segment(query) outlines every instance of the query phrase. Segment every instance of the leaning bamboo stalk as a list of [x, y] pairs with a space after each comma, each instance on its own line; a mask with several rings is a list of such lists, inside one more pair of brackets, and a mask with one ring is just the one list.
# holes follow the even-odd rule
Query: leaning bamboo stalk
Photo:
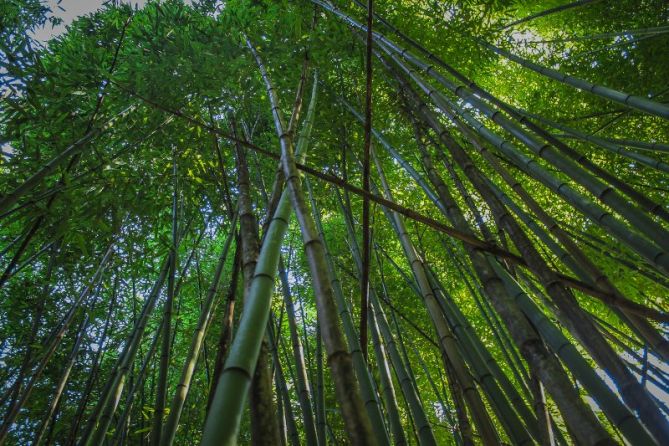
[[[277, 397], [277, 402], [282, 404], [284, 410], [279, 410], [278, 415], [282, 423], [280, 426], [283, 430], [285, 423], [285, 434], [280, 438], [285, 444], [285, 435], [289, 438], [292, 446], [300, 446], [299, 432], [295, 422], [295, 418], [291, 403], [290, 395], [285, 375], [280, 360], [278, 352], [279, 345], [277, 341], [273, 322], [268, 323], [268, 337], [273, 361], [274, 371], [275, 385], [279, 394]], [[310, 442], [306, 444], [310, 446]]]
[[114, 244], [110, 244], [93, 275], [61, 321], [58, 327], [50, 337], [50, 340], [28, 383], [20, 396], [9, 409], [3, 423], [0, 427], [0, 445], [5, 442], [10, 429], [28, 398], [32, 392], [37, 381], [41, 376], [47, 364], [54, 354], [80, 308], [87, 300], [97, 287], [100, 281], [109, 261], [114, 253]]
[[[433, 294], [448, 325], [462, 346], [460, 350], [471, 370], [474, 377], [488, 397], [495, 413], [514, 444], [522, 444], [531, 443], [529, 433], [535, 434], [534, 425], [536, 421], [530, 413], [526, 410], [525, 403], [489, 354], [478, 338], [466, 329], [467, 324], [457, 318], [458, 310], [449, 305], [450, 300], [446, 300], [443, 295], [445, 291], [436, 283], [434, 276], [428, 265], [425, 265], [425, 272]], [[525, 419], [526, 427], [520, 420], [496, 381], [506, 385], [505, 392], [516, 404], [516, 409]], [[451, 377], [457, 370], [446, 365]], [[414, 289], [418, 296], [422, 297], [421, 289]], [[452, 389], [460, 389], [457, 385]]]
[[582, 383], [615, 427], [621, 431], [626, 438], [639, 440], [643, 444], [656, 444], [625, 405], [613, 394], [610, 389], [595, 372], [574, 346], [567, 339], [558, 328], [554, 326], [509, 274], [498, 265], [493, 263], [493, 267], [497, 272], [510, 292], [545, 340], [552, 350], [557, 352], [562, 361], [567, 365], [578, 381]]
[[[483, 127], [473, 118], [468, 118], [473, 122], [469, 123], [480, 132], [509, 157], [520, 167], [561, 195], [569, 202], [600, 225], [608, 227], [625, 243], [629, 244], [653, 264], [659, 263], [661, 268], [669, 272], [669, 255], [658, 249], [646, 239], [630, 232], [623, 225], [618, 222], [608, 213], [602, 210], [562, 182], [525, 157], [515, 150], [512, 151], [506, 147], [510, 145]], [[311, 1], [336, 15], [352, 27], [362, 30], [364, 28], [360, 24], [330, 4], [317, 0]], [[376, 31], [375, 37], [379, 46], [397, 47], [396, 45]], [[402, 65], [400, 61], [395, 58], [396, 62], [408, 72], [412, 71]], [[400, 49], [401, 54], [407, 53], [405, 49]], [[466, 119], [470, 116], [463, 112]], [[435, 90], [429, 89], [430, 93]]]
[[214, 364], [213, 372], [211, 378], [211, 383], [209, 388], [206, 407], [208, 412], [220, 377], [232, 338], [233, 333], [234, 315], [236, 301], [237, 287], [241, 262], [241, 250], [239, 237], [237, 234], [235, 246], [235, 252], [230, 282], [226, 298], [226, 303], [218, 341], [218, 348]]
[[[464, 86], [457, 86], [440, 75], [431, 65], [427, 64], [403, 48], [381, 35], [376, 36], [385, 46], [418, 67], [422, 69], [429, 75], [458, 95], [466, 99], [479, 100], [465, 91], [469, 88], [482, 98], [492, 102], [535, 133], [553, 145], [572, 159], [613, 185], [638, 202], [644, 209], [661, 217], [665, 220], [669, 219], [669, 213], [662, 207], [634, 189], [628, 184], [600, 168], [591, 162], [584, 156], [565, 144], [543, 129], [527, 119], [526, 115], [504, 102], [473, 82], [466, 76], [393, 26], [385, 20], [377, 15], [379, 21], [410, 45], [414, 47], [429, 60], [445, 70], [459, 81], [463, 82]], [[669, 169], [669, 165], [653, 159], [626, 151], [619, 147], [614, 147], [613, 151], [622, 155], [629, 156], [638, 161], [660, 170]], [[495, 113], [492, 118], [499, 118]]]
[[[478, 374], [478, 380], [482, 385], [498, 410], [498, 414], [503, 421], [508, 432], [513, 435], [524, 430], [513, 415], [513, 411], [494, 380], [488, 379], [493, 376], [503, 385], [506, 393], [510, 397], [525, 420], [530, 431], [536, 437], [538, 433], [535, 428], [536, 420], [526, 407], [522, 398], [508, 380], [495, 361], [477, 337], [471, 333], [471, 329], [466, 322], [464, 317], [456, 306], [449, 304], [450, 299], [439, 299], [445, 292], [442, 287], [438, 286], [433, 290], [439, 301], [443, 302], [445, 314], [454, 332], [462, 342], [468, 342], [467, 347], [462, 350], [468, 357]], [[423, 157], [423, 163], [432, 183], [439, 190], [445, 186], [435, 171], [430, 159], [417, 133], [417, 141]], [[395, 150], [391, 150], [391, 154], [403, 166], [409, 165]], [[438, 198], [437, 204], [440, 209], [447, 209], [448, 205]], [[435, 277], [428, 268], [428, 275], [431, 281], [434, 281]], [[513, 441], [517, 443], [521, 440], [517, 438]], [[417, 175], [414, 169], [412, 176]], [[386, 143], [386, 148], [392, 147]], [[423, 187], [429, 187], [422, 182]]]
[[169, 272], [169, 254], [164, 260], [159, 275], [147, 297], [139, 317], [136, 321], [127, 343], [117, 362], [110, 378], [93, 412], [79, 441], [79, 446], [99, 445], [105, 436], [113, 415], [115, 411], [130, 368], [133, 362], [150, 316], [157, 302], [161, 290]]
[[[397, 214], [392, 214], [392, 220], [395, 226], [407, 260], [410, 265], [418, 283], [424, 301], [427, 307], [430, 317], [439, 336], [444, 362], [453, 367], [457, 381], [462, 387], [465, 398], [475, 420], [480, 434], [487, 444], [499, 444], [499, 438], [480, 396], [470, 373], [461, 356], [454, 336], [443, 317], [441, 310], [430, 285], [425, 271], [422, 259], [417, 254], [409, 236], [403, 221]], [[385, 197], [392, 200], [391, 193], [378, 159], [373, 156]]]
[[[271, 444], [279, 442], [279, 421], [275, 415], [276, 410], [273, 402], [271, 376], [268, 359], [269, 353], [269, 347], [266, 333], [263, 335], [260, 352], [254, 372], [250, 390], [251, 428], [252, 443], [257, 444]], [[235, 144], [238, 183], [238, 204], [240, 217], [241, 269], [244, 282], [244, 299], [248, 297], [252, 279], [256, 269], [259, 249], [258, 224], [253, 208], [251, 196], [248, 166], [244, 150], [240, 144]], [[237, 135], [236, 119], [230, 113], [230, 125], [233, 135]]]
[[313, 210], [316, 229], [323, 242], [326, 263], [338, 313], [341, 318], [345, 336], [359, 385], [362, 398], [376, 436], [390, 442], [384, 425], [381, 404], [378, 397], [374, 380], [369, 371], [367, 363], [363, 355], [351, 313], [348, 307], [341, 284], [331, 254], [327, 248], [322, 224], [309, 182], [305, 181], [308, 187], [310, 203]]
[[386, 408], [388, 413], [388, 419], [395, 445], [408, 445], [404, 432], [400, 417], [397, 401], [396, 394], [390, 373], [387, 354], [383, 344], [382, 344], [378, 326], [376, 322], [375, 314], [372, 306], [370, 306], [370, 325], [374, 349], [381, 383], [380, 387], [380, 391], [385, 397]]
[[649, 114], [667, 119], [669, 119], [669, 106], [663, 104], [640, 96], [633, 95], [589, 82], [570, 75], [545, 67], [513, 54], [508, 51], [486, 42], [477, 39], [478, 43], [503, 57], [540, 74], [575, 88], [623, 105], [643, 111]]
[[[638, 240], [650, 249], [660, 252], [667, 260], [660, 257], [660, 263], [669, 262], [669, 255], [664, 255], [669, 249], [669, 236], [662, 238], [667, 231], [643, 213], [633, 207], [610, 186], [605, 184], [579, 167], [575, 163], [560, 156], [547, 144], [542, 145], [526, 135], [498, 113], [483, 105], [482, 101], [475, 99], [471, 99], [472, 104], [477, 107], [487, 116], [495, 121], [509, 124], [506, 128], [541, 157], [546, 159], [583, 186], [604, 203], [611, 206], [631, 223], [637, 230], [647, 234], [648, 238], [635, 235]], [[493, 133], [460, 107], [455, 104], [426, 82], [411, 69], [404, 64], [386, 48], [387, 52], [391, 55], [396, 64], [415, 81], [420, 88], [431, 98], [441, 111], [451, 116], [455, 113], [459, 114], [480, 133], [513, 160], [525, 158], [511, 143]], [[526, 169], [531, 162], [533, 170], [537, 172], [541, 170], [544, 177], [553, 177], [529, 159], [523, 159], [522, 164]], [[561, 181], [561, 186], [556, 192], [566, 194], [567, 184]], [[615, 226], [620, 230], [628, 233], [632, 233], [616, 221]], [[570, 190], [571, 194], [575, 197], [577, 193]], [[460, 93], [468, 98], [474, 97]], [[453, 88], [459, 92], [462, 90]], [[542, 180], [540, 176], [536, 178]]]
[[532, 177], [538, 180], [564, 198], [565, 201], [585, 215], [595, 223], [611, 231], [616, 238], [627, 245], [653, 264], [665, 271], [669, 272], [669, 255], [637, 233], [629, 229], [611, 214], [585, 197], [532, 160], [519, 152], [510, 148], [510, 144], [484, 127], [468, 113], [458, 109], [461, 116], [471, 125], [494, 147], [509, 158], [511, 162]]
[[[493, 268], [496, 264], [496, 260], [483, 258], [479, 253], [470, 252], [470, 257], [474, 263], [477, 274], [480, 278], [498, 313], [502, 318], [523, 355], [547, 386], [571, 429], [578, 438], [589, 438], [601, 441], [610, 441], [610, 437], [604, 430], [591, 412], [573, 390], [560, 365], [552, 358], [544, 347], [531, 326], [526, 322], [520, 308], [514, 304], [511, 295]], [[455, 143], [441, 126], [436, 118], [419, 98], [405, 85], [404, 90], [410, 96], [420, 117], [433, 128], [445, 145]], [[467, 222], [456, 212], [450, 212], [450, 218], [462, 229], [466, 228]], [[452, 211], [456, 211], [456, 207], [451, 207]], [[401, 78], [397, 78], [401, 83]], [[441, 190], [446, 193], [446, 189]]]
[[[514, 188], [544, 224], [548, 224], [560, 242], [566, 247], [567, 251], [556, 243], [509, 197], [491, 182], [487, 182], [502, 201], [548, 246], [550, 250], [576, 274], [581, 276], [584, 280], [593, 282], [610, 294], [613, 298], [602, 300], [616, 311], [619, 317], [633, 329], [637, 330], [644, 340], [649, 343], [654, 350], [666, 359], [669, 359], [669, 344], [644, 318], [663, 320], [667, 318], [665, 313], [634, 302], [628, 299], [617, 290], [607, 277], [597, 266], [593, 264], [574, 242], [538, 205], [519, 183], [512, 180], [511, 184]], [[491, 164], [497, 162], [493, 157], [486, 157]]]
[[42, 442], [49, 426], [51, 419], [54, 414], [63, 394], [64, 389], [67, 384], [73, 367], [76, 361], [78, 355], [88, 322], [88, 315], [85, 315], [78, 330], [74, 345], [57, 386], [43, 422], [33, 443], [36, 446], [40, 445]]
[[224, 244], [209, 290], [192, 338], [190, 347], [185, 360], [176, 392], [171, 403], [168, 417], [165, 424], [161, 439], [162, 444], [169, 445], [173, 444], [181, 415], [190, 387], [193, 375], [204, 340], [215, 301], [219, 293], [218, 288], [235, 230], [237, 215], [235, 214], [230, 224], [229, 232]]
[[572, 294], [565, 288], [559, 285], [557, 278], [548, 267], [518, 224], [508, 213], [487, 186], [483, 176], [473, 164], [471, 159], [458, 144], [450, 139], [446, 145], [462, 168], [509, 234], [532, 270], [542, 283], [556, 305], [563, 320], [578, 337], [594, 358], [614, 379], [626, 403], [638, 411], [641, 418], [648, 429], [657, 439], [669, 436], [669, 425], [660, 417], [655, 404], [645, 390], [640, 387], [635, 378], [613, 350], [596, 329], [590, 318], [581, 310]]
[[[490, 199], [492, 194], [481, 190], [482, 195], [494, 211], [505, 224], [507, 229], [514, 238], [514, 241], [523, 254], [531, 264], [536, 273], [541, 277], [544, 282], [548, 281], [546, 270], [537, 254], [532, 252], [532, 245], [514, 223], [509, 219], [504, 217], [505, 213], [496, 202]], [[480, 175], [462, 148], [441, 129], [439, 131], [442, 139], [462, 168], [476, 187], [480, 189], [484, 186]], [[594, 342], [598, 340], [590, 330], [588, 335], [583, 335], [586, 326], [574, 305], [563, 303], [570, 299], [566, 294], [560, 294], [561, 288], [556, 287], [557, 281], [553, 281], [553, 286], [546, 285], [547, 290], [551, 293], [551, 297], [561, 306], [562, 311], [569, 311], [569, 317], [582, 321], [575, 325], [581, 330], [581, 339], [587, 336], [587, 342]], [[628, 386], [630, 382], [624, 368], [618, 367], [615, 362], [615, 353], [603, 353], [609, 344], [603, 343], [594, 344], [586, 343], [596, 354], [596, 358], [609, 368], [615, 366], [612, 371], [617, 373], [616, 377]], [[630, 429], [625, 433], [628, 438], [647, 434], [634, 418], [626, 429]], [[652, 412], [646, 412], [644, 416], [647, 419], [652, 419]], [[631, 401], [629, 393], [625, 397], [626, 401]], [[493, 267], [498, 268], [493, 261]]]

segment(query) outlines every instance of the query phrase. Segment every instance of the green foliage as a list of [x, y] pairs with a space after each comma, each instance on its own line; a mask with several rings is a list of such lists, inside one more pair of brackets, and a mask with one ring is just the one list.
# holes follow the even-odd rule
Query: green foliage
[[[36, 0], [0, 0], [0, 199], [4, 198], [49, 162], [91, 131], [101, 130], [73, 157], [67, 159], [0, 218], [0, 275], [19, 257], [0, 289], [0, 393], [3, 413], [17, 397], [11, 388], [19, 375], [30, 377], [62, 320], [93, 275], [109, 245], [116, 251], [90, 298], [80, 308], [10, 431], [7, 444], [29, 444], [39, 428], [85, 313], [90, 319], [82, 348], [48, 434], [52, 444], [63, 444], [81, 435], [139, 315], [171, 244], [172, 152], [178, 167], [179, 226], [185, 231], [178, 250], [180, 291], [175, 306], [167, 401], [173, 395], [238, 196], [234, 150], [227, 114], [234, 113], [249, 142], [276, 155], [280, 152], [267, 95], [243, 36], [248, 36], [263, 57], [279, 97], [283, 116], [290, 116], [305, 55], [321, 81], [307, 165], [359, 186], [364, 128], [341, 102], [343, 98], [362, 113], [365, 90], [364, 44], [359, 33], [332, 14], [310, 2], [253, 0], [201, 1], [190, 5], [178, 0], [150, 1], [141, 10], [110, 2], [100, 10], [76, 20], [41, 49], [31, 37], [36, 28], [58, 22], [44, 2]], [[535, 2], [516, 0], [433, 2], [409, 1], [374, 1], [375, 12], [495, 96], [514, 106], [598, 137], [666, 144], [669, 139], [668, 121], [568, 87], [497, 56], [476, 41], [482, 39], [542, 65], [594, 83], [666, 103], [669, 36], [666, 27], [669, 10], [661, 0], [592, 2], [509, 26], [505, 25], [566, 3], [558, 0]], [[415, 281], [393, 228], [378, 205], [373, 203], [372, 286], [382, 297], [397, 342], [402, 337], [418, 391], [438, 444], [456, 444], [456, 403], [434, 341], [436, 337], [428, 311], [413, 288]], [[502, 163], [629, 300], [665, 312], [668, 276], [533, 178], [520, 172], [497, 152]], [[522, 378], [528, 368], [497, 319], [460, 243], [434, 229], [407, 219], [411, 239], [484, 345], [530, 405]], [[150, 432], [159, 352], [142, 365], [160, 326], [164, 291], [150, 320], [115, 414], [129, 413], [127, 424], [112, 422], [108, 437], [128, 444], [142, 444]], [[175, 443], [197, 443], [202, 433], [233, 265], [230, 254]], [[401, 92], [391, 72], [374, 59], [373, 125], [420, 174], [427, 179]], [[310, 177], [326, 240], [355, 321], [359, 316], [359, 280], [334, 185]], [[299, 226], [292, 220], [283, 246], [314, 395], [316, 389], [317, 311]], [[665, 208], [669, 198], [668, 174], [547, 128], [591, 161]], [[613, 346], [640, 373], [649, 367], [644, 357], [645, 342], [607, 305], [580, 291], [575, 292], [579, 306], [596, 318]], [[374, 146], [398, 204], [447, 225], [447, 220], [416, 181], [375, 141]], [[493, 233], [491, 243], [518, 254], [479, 193], [457, 169], [471, 200], [467, 201], [442, 164], [439, 171], [478, 239], [485, 237], [475, 221], [475, 208]], [[278, 161], [247, 147], [255, 214], [263, 226], [268, 216], [263, 188], [270, 194]], [[302, 423], [291, 363], [289, 332], [278, 287], [273, 300], [279, 354], [298, 428]], [[324, 361], [324, 394], [329, 438], [346, 444], [347, 438], [334, 393], [331, 372]], [[439, 117], [471, 156], [475, 165], [529, 214], [530, 210], [445, 116]], [[552, 269], [573, 277], [565, 262], [527, 229], [530, 238]], [[528, 281], [541, 290], [531, 296], [553, 322], [563, 322], [539, 281]], [[520, 151], [584, 194], [588, 192], [519, 143]], [[667, 370], [645, 371], [656, 394], [666, 398]], [[356, 224], [361, 219], [362, 197], [350, 192], [343, 199]], [[413, 424], [394, 376], [401, 417], [411, 444]], [[367, 13], [355, 2], [334, 2], [360, 23]], [[547, 405], [558, 427], [568, 436], [560, 412], [549, 395]], [[629, 149], [669, 163], [668, 150]], [[592, 365], [597, 365], [566, 325], [565, 333]], [[250, 423], [243, 416], [239, 443], [250, 443]], [[511, 141], [510, 133], [476, 113], [491, 130]], [[397, 43], [405, 43], [377, 21], [374, 29]], [[666, 324], [649, 323], [666, 340]], [[240, 284], [235, 321], [244, 305]], [[371, 354], [369, 361], [375, 377], [378, 358]], [[423, 361], [436, 385], [432, 386], [419, 361]], [[652, 216], [666, 231], [668, 222]], [[662, 363], [650, 351], [651, 365]], [[607, 430], [616, 430], [602, 415]]]

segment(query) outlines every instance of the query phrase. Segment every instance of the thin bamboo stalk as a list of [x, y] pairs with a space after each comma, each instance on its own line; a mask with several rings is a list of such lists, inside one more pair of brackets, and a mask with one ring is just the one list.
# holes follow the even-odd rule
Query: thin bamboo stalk
[[193, 375], [209, 324], [214, 305], [219, 293], [219, 284], [225, 265], [228, 253], [235, 231], [237, 220], [237, 213], [230, 223], [229, 232], [224, 244], [209, 290], [192, 338], [190, 347], [184, 363], [177, 389], [170, 406], [169, 413], [161, 437], [162, 444], [167, 445], [173, 444], [181, 415], [190, 388]]

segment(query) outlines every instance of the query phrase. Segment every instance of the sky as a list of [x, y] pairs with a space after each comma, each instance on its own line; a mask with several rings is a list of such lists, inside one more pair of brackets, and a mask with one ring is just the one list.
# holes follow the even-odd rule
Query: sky
[[[45, 42], [51, 38], [60, 34], [65, 31], [65, 27], [71, 23], [75, 18], [92, 12], [102, 7], [104, 0], [60, 0], [46, 0], [45, 2], [51, 9], [53, 15], [62, 19], [63, 23], [56, 27], [52, 28], [51, 24], [47, 23], [45, 27], [36, 31], [35, 36], [38, 41]], [[133, 6], [143, 7], [147, 0], [123, 0], [120, 2], [130, 4]]]

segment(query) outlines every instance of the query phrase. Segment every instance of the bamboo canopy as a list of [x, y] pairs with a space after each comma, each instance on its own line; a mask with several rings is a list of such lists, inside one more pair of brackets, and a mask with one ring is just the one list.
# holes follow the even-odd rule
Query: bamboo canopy
[[666, 445], [669, 438], [669, 84], [669, 10], [661, 0], [499, 2], [204, 0], [153, 0], [135, 6], [113, 0], [78, 18], [44, 42], [38, 32], [58, 24], [60, 11], [39, 0], [16, 0], [0, 5], [0, 445], [411, 445]]

